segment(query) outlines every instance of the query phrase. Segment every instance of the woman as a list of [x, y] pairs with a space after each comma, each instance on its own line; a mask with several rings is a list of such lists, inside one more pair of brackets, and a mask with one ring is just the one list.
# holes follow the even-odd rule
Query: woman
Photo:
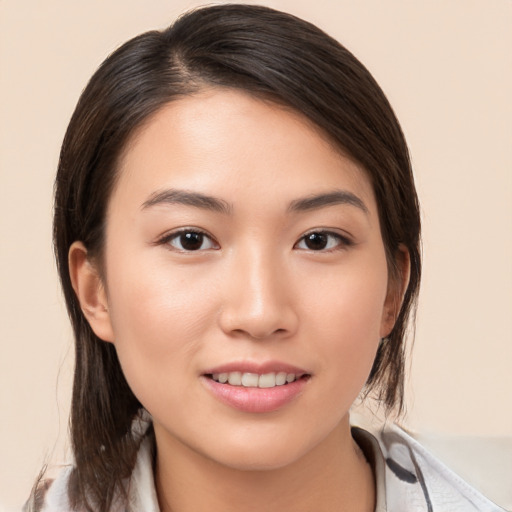
[[54, 239], [61, 280], [75, 332], [76, 362], [71, 422], [74, 463], [52, 483], [40, 483], [28, 508], [42, 511], [81, 510], [185, 511], [190, 510], [500, 510], [450, 473], [400, 430], [391, 427], [377, 438], [349, 424], [349, 408], [361, 391], [374, 394], [390, 412], [402, 409], [405, 330], [418, 290], [421, 267], [419, 248], [420, 225], [417, 201], [405, 139], [389, 104], [371, 75], [348, 51], [311, 24], [263, 7], [227, 5], [201, 9], [185, 15], [166, 31], [142, 34], [124, 45], [103, 63], [84, 91], [73, 116], [63, 144], [56, 185]]

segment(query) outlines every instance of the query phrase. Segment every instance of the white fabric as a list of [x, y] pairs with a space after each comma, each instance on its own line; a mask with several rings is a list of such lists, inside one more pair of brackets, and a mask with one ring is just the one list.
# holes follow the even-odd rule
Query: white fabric
[[[371, 433], [358, 427], [353, 428], [353, 434], [373, 466], [376, 478], [377, 496], [376, 512], [505, 512], [460, 478], [433, 456], [399, 427], [392, 425], [377, 433]], [[160, 512], [154, 485], [152, 462], [152, 443], [150, 437], [145, 437], [139, 450], [135, 467], [128, 485], [129, 504], [125, 505], [114, 505], [111, 512]], [[47, 491], [40, 512], [70, 512], [66, 489], [72, 466], [66, 466]], [[137, 422], [137, 429], [141, 428], [141, 422]], [[36, 510], [29, 507], [25, 510]]]
[[[378, 502], [376, 512], [504, 512], [504, 509], [493, 503], [459, 477], [431, 454], [421, 445], [396, 425], [390, 425], [380, 432], [373, 434], [361, 429], [356, 429], [354, 438], [358, 439], [358, 435], [372, 442], [374, 452]], [[385, 506], [382, 502], [382, 495], [385, 495]], [[381, 462], [377, 462], [380, 456]]]

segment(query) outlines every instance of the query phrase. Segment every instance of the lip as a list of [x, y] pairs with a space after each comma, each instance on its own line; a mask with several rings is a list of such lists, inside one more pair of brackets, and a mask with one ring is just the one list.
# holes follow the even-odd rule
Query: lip
[[[233, 362], [214, 367], [204, 372], [200, 378], [205, 387], [222, 403], [242, 412], [253, 413], [267, 413], [279, 410], [293, 401], [301, 395], [310, 379], [311, 374], [305, 370], [285, 363], [277, 362], [256, 363], [247, 361], [238, 363]], [[297, 376], [297, 380], [287, 384], [270, 388], [263, 388], [236, 386], [221, 383], [213, 380], [208, 376], [214, 373], [228, 373], [237, 371], [243, 373], [255, 373], [259, 374], [284, 372], [293, 373]]]
[[311, 373], [304, 369], [282, 362], [276, 361], [260, 362], [243, 361], [239, 362], [232, 362], [210, 368], [201, 373], [204, 375], [209, 375], [215, 373], [228, 373], [238, 371], [244, 373], [252, 373], [263, 374], [275, 372], [276, 373], [282, 372], [293, 373], [298, 376], [311, 375]]

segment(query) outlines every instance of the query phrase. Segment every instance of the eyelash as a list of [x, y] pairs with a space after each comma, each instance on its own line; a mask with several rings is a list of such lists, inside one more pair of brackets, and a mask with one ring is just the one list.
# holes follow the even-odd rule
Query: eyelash
[[183, 228], [164, 235], [159, 239], [156, 242], [157, 245], [167, 245], [176, 250], [180, 252], [186, 253], [199, 252], [200, 249], [193, 250], [189, 249], [181, 248], [174, 247], [170, 242], [174, 240], [178, 240], [182, 236], [188, 234], [200, 235], [203, 239], [202, 242], [205, 239], [209, 240], [211, 244], [217, 247], [209, 247], [206, 249], [216, 249], [218, 248], [218, 244], [211, 235], [204, 231], [200, 229], [196, 228]]
[[[201, 251], [214, 249], [215, 250], [220, 247], [213, 237], [203, 230], [196, 228], [183, 228], [164, 235], [156, 241], [156, 245], [167, 245], [180, 252], [187, 253], [197, 252]], [[303, 235], [295, 244], [294, 248], [301, 250], [322, 253], [338, 251], [354, 245], [354, 242], [347, 237], [335, 232], [324, 230], [313, 230]], [[194, 249], [190, 249], [175, 247], [170, 243], [174, 240], [179, 240], [180, 237], [187, 234], [201, 235], [201, 247], [206, 239], [210, 241], [211, 247]], [[329, 245], [329, 238], [335, 240], [335, 245], [327, 248], [313, 249], [309, 247], [298, 247], [302, 243], [306, 243], [307, 238], [313, 235], [327, 237], [327, 245]]]
[[[294, 248], [315, 253], [329, 253], [337, 251], [341, 251], [350, 247], [355, 243], [348, 237], [335, 232], [326, 230], [316, 229], [309, 232], [302, 236], [299, 240], [294, 246]], [[308, 247], [299, 247], [299, 244], [306, 243], [307, 238], [312, 235], [318, 235], [322, 236], [327, 237], [327, 244], [329, 244], [329, 238], [335, 240], [334, 245], [327, 248], [323, 248], [315, 250]]]
[[[312, 230], [301, 237], [294, 247], [303, 250], [308, 250], [312, 252], [327, 253], [342, 250], [351, 246], [354, 245], [354, 242], [346, 236], [344, 236], [338, 233], [326, 230]], [[331, 247], [316, 250], [309, 248], [298, 248], [299, 244], [306, 241], [308, 237], [312, 235], [318, 235], [327, 237], [336, 240], [335, 245]]]

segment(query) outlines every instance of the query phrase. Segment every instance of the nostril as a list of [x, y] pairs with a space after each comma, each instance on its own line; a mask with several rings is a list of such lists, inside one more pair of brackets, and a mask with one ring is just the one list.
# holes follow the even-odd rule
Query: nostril
[[220, 328], [228, 335], [240, 338], [246, 337], [255, 340], [260, 340], [278, 338], [282, 338], [291, 334], [296, 330], [298, 323], [298, 318], [296, 313], [290, 304], [280, 304], [274, 299], [270, 303], [260, 304], [255, 304], [252, 302], [237, 301], [233, 299], [220, 310], [218, 320]]

